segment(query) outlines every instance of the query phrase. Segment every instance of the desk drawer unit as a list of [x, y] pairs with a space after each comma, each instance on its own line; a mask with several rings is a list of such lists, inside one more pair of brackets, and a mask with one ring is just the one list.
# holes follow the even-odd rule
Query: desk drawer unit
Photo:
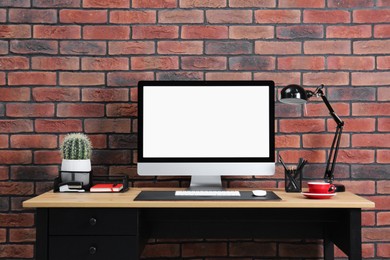
[[40, 211], [41, 217], [46, 222], [40, 222], [41, 228], [41, 234], [37, 233], [37, 237], [46, 235], [47, 239], [43, 245], [43, 250], [37, 243], [37, 259], [50, 260], [67, 260], [72, 259], [76, 260], [81, 259], [90, 260], [111, 259], [122, 260], [120, 259], [133, 260], [138, 259], [138, 212], [136, 209], [120, 208], [111, 209], [105, 208], [55, 208]]

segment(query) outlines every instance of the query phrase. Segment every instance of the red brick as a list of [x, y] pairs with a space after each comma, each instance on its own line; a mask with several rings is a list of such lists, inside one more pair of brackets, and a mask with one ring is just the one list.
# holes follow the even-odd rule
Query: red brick
[[132, 7], [135, 8], [173, 8], [177, 7], [177, 5], [176, 0], [132, 0]]
[[115, 57], [117, 58], [82, 58], [82, 70], [102, 70], [106, 71], [115, 70], [128, 70], [129, 68], [129, 59], [127, 58]]
[[18, 88], [14, 87], [10, 88], [6, 88], [2, 87], [4, 88], [0, 88], [0, 101], [30, 101], [30, 89], [28, 88]]
[[152, 11], [148, 10], [150, 11], [114, 11], [110, 12], [110, 23], [119, 24], [134, 24], [143, 23], [141, 24], [148, 23], [155, 23], [156, 21], [156, 11]]
[[149, 258], [155, 257], [159, 258], [164, 257], [179, 257], [180, 255], [180, 245], [178, 244], [147, 244], [142, 254], [143, 257], [151, 257]]
[[[390, 163], [390, 150], [378, 150], [377, 153], [377, 162], [380, 163]], [[387, 147], [386, 147], [384, 148], [389, 148]]]
[[[12, 151], [0, 150], [0, 163], [3, 164], [30, 164], [32, 161], [32, 153], [31, 151], [21, 150]], [[0, 226], [4, 226], [2, 225], [1, 224], [1, 217], [0, 219]]]
[[59, 15], [61, 24], [62, 23], [66, 23], [89, 24], [106, 23], [107, 21], [107, 11], [99, 10], [93, 10], [95, 11], [87, 10], [60, 10]]
[[12, 72], [8, 74], [8, 84], [11, 85], [56, 85], [56, 73], [52, 72]]
[[250, 10], [207, 10], [206, 13], [206, 18], [207, 22], [212, 24], [215, 23], [221, 23], [225, 24], [234, 23], [238, 23], [243, 24], [248, 23], [252, 23], [252, 11]]
[[[226, 0], [212, 0], [214, 1], [206, 0], [179, 0], [180, 7], [183, 8], [196, 8], [200, 7], [213, 8], [219, 8], [226, 7]], [[239, 1], [241, 0], [237, 0]]]
[[276, 135], [275, 138], [275, 147], [278, 148], [299, 148], [300, 146], [300, 136], [298, 135]]
[[35, 120], [35, 130], [36, 132], [51, 133], [56, 133], [81, 132], [82, 130], [82, 121], [80, 120], [75, 120], [69, 119], [71, 120], [65, 119], [67, 120], [51, 119], [39, 119]]
[[388, 104], [382, 103], [356, 103], [352, 104], [352, 115], [356, 116], [375, 115], [382, 115], [387, 116], [385, 115], [390, 115], [390, 108]]
[[377, 69], [384, 70], [389, 70], [390, 68], [390, 56], [378, 56], [377, 59]]
[[96, 135], [88, 135], [89, 139], [90, 138], [92, 145], [93, 148], [96, 149], [102, 149], [107, 148], [107, 136], [104, 134], [98, 134]]
[[75, 57], [32, 57], [32, 69], [37, 70], [78, 70], [79, 68], [79, 58]]
[[301, 52], [301, 46], [302, 46], [300, 42], [288, 42], [268, 41], [256, 41], [255, 46], [255, 53], [258, 54], [278, 54], [282, 55], [287, 54], [300, 54]]
[[[334, 136], [334, 134], [305, 134], [302, 136], [303, 146], [305, 148], [329, 148], [332, 143]], [[343, 134], [341, 138], [340, 145], [340, 147], [349, 147], [350, 143], [349, 142], [349, 135], [347, 134]]]
[[[58, 150], [54, 151], [52, 150], [44, 151], [40, 150], [34, 152], [34, 164], [60, 164], [61, 162], [61, 155], [59, 151]], [[81, 131], [80, 129], [78, 132]]]
[[204, 18], [203, 11], [201, 10], [162, 10], [164, 11], [159, 11], [158, 22], [161, 23], [202, 23], [204, 22]]
[[40, 102], [41, 101], [79, 101], [80, 99], [79, 89], [77, 88], [53, 88], [41, 87], [43, 88], [37, 87], [39, 88], [33, 88], [33, 90], [32, 94], [33, 100]]
[[378, 7], [389, 7], [390, 5], [390, 0], [378, 0], [376, 4]]
[[353, 43], [354, 54], [386, 54], [390, 53], [390, 40], [371, 40], [369, 41], [357, 41]]
[[11, 39], [24, 38], [31, 38], [31, 26], [29, 25], [0, 25], [0, 38], [7, 38]]
[[125, 103], [117, 103], [113, 104], [107, 104], [106, 108], [106, 112], [108, 117], [132, 117], [137, 116], [138, 108], [137, 104]]
[[103, 85], [105, 82], [104, 73], [90, 72], [61, 72], [60, 75], [60, 79], [59, 81], [60, 85], [79, 86], [90, 86]]
[[102, 104], [58, 104], [57, 107], [57, 117], [100, 117], [104, 116], [104, 105]]
[[333, 86], [344, 85], [348, 85], [349, 83], [349, 73], [347, 72], [319, 72], [317, 73], [304, 73], [303, 76], [303, 84], [306, 85], [319, 85], [321, 84]]
[[57, 137], [54, 135], [12, 135], [10, 141], [12, 149], [13, 148], [56, 148], [57, 146]]
[[309, 163], [324, 163], [326, 159], [326, 155], [325, 150], [316, 150], [312, 149], [308, 150], [298, 149], [300, 150], [286, 150], [280, 151], [280, 153], [286, 163], [297, 163], [299, 160], [299, 158], [303, 158], [307, 159]]
[[[320, 116], [330, 117], [329, 112], [325, 105], [321, 102], [322, 103], [310, 103], [306, 105], [307, 114], [305, 116], [311, 117], [315, 117]], [[350, 109], [350, 104], [348, 103], [333, 103], [332, 106], [336, 112], [338, 116], [345, 116], [349, 115]]]
[[86, 89], [82, 89], [82, 101], [91, 102], [111, 102], [124, 101], [128, 101], [129, 99], [129, 93], [128, 89], [124, 88], [118, 89], [120, 88], [112, 89], [101, 89], [90, 88]]
[[56, 1], [50, 0], [32, 0], [34, 8], [35, 7], [63, 7], [67, 8], [72, 7], [80, 7], [80, 4], [81, 0], [54, 0]]
[[130, 6], [130, 1], [132, 0], [83, 0], [83, 7], [88, 8], [129, 8]]
[[272, 24], [285, 23], [299, 23], [300, 21], [301, 12], [298, 10], [256, 10], [255, 13], [255, 19], [256, 23], [268, 23]]
[[388, 134], [374, 134], [376, 135], [370, 134], [356, 134], [352, 135], [352, 146], [355, 147], [378, 147], [385, 148], [390, 147], [390, 135]]
[[374, 5], [374, 0], [329, 0], [328, 3], [328, 7], [337, 8], [347, 8], [366, 7], [373, 7]]
[[178, 57], [174, 56], [164, 57], [153, 56], [155, 57], [132, 57], [131, 60], [131, 66], [132, 70], [150, 70], [154, 69], [161, 70], [167, 70], [178, 69], [179, 67], [179, 62]]
[[6, 81], [5, 83], [6, 74], [4, 72], [0, 72], [0, 85], [5, 85]]
[[282, 57], [278, 58], [278, 69], [283, 70], [324, 70], [325, 66], [325, 57], [311, 56], [309, 57]]
[[352, 85], [359, 86], [366, 86], [389, 85], [390, 81], [389, 80], [390, 76], [390, 72], [356, 72], [352, 73]]
[[300, 72], [257, 72], [259, 73], [254, 73], [254, 79], [257, 80], [270, 80], [274, 81], [277, 86], [285, 86], [291, 84], [300, 84]]
[[362, 25], [344, 26], [340, 26], [336, 25], [334, 26], [328, 26], [326, 29], [326, 37], [329, 38], [343, 38], [347, 39], [356, 38], [370, 38], [372, 34], [372, 29], [370, 25]]
[[34, 38], [55, 39], [80, 39], [81, 37], [81, 27], [76, 25], [57, 26], [41, 25], [35, 25], [33, 28], [33, 32]]
[[170, 71], [168, 72], [157, 72], [156, 79], [159, 80], [204, 80], [204, 72], [196, 71]]
[[[362, 212], [362, 226], [375, 226], [375, 212]], [[361, 186], [360, 190], [365, 190], [364, 181], [360, 182], [357, 182], [360, 184], [356, 186]], [[370, 180], [370, 190], [372, 185], [373, 189], [374, 187], [374, 192], [372, 193], [375, 193], [375, 182], [371, 182]], [[357, 194], [360, 194], [358, 189], [357, 192], [354, 191], [350, 191]], [[356, 185], [352, 185], [353, 189]], [[351, 184], [355, 183], [351, 181]]]
[[222, 70], [226, 69], [227, 63], [227, 61], [225, 57], [211, 56], [203, 57], [199, 57], [196, 56], [192, 57], [182, 57], [182, 69], [191, 70]]
[[23, 242], [35, 242], [35, 238], [36, 234], [35, 229], [10, 229], [9, 232], [9, 237], [10, 242], [14, 242], [18, 243]]
[[271, 257], [276, 255], [277, 247], [276, 243], [251, 242], [243, 242], [239, 241], [241, 242], [230, 242], [229, 245], [229, 256], [235, 257], [240, 256], [242, 257], [250, 255], [263, 256], [261, 257], [269, 256]]
[[374, 161], [374, 150], [350, 149], [352, 150], [339, 150], [338, 159], [336, 160], [340, 163], [373, 163]]
[[191, 25], [189, 26], [182, 26], [182, 30], [181, 37], [184, 39], [224, 39], [228, 38], [228, 27], [226, 26], [209, 26], [195, 25]]
[[154, 73], [152, 72], [109, 72], [107, 78], [107, 85], [110, 86], [125, 86], [127, 87], [132, 86], [136, 86], [140, 80], [153, 80], [154, 78]]
[[336, 56], [331, 56], [333, 57], [328, 57], [327, 63], [328, 65], [328, 69], [337, 70], [373, 70], [375, 67], [375, 58], [373, 57], [356, 57]]
[[382, 257], [388, 257], [386, 258], [390, 257], [390, 244], [378, 244], [377, 247], [377, 256]]
[[375, 10], [354, 10], [353, 13], [353, 22], [356, 23], [385, 23], [389, 21], [390, 17], [390, 10], [382, 10], [379, 9]]
[[0, 194], [3, 195], [29, 195], [33, 194], [34, 191], [34, 187], [33, 183], [11, 182], [0, 182]]
[[8, 103], [10, 104], [6, 104], [6, 115], [10, 117], [47, 117], [54, 116], [54, 104], [40, 104], [28, 103], [30, 104], [22, 103]]
[[167, 26], [169, 25], [163, 26], [156, 25], [152, 26], [133, 26], [132, 29], [132, 38], [135, 39], [173, 39], [178, 38], [178, 27], [176, 26]]
[[374, 37], [377, 38], [390, 38], [390, 25], [376, 25], [374, 28]]
[[201, 41], [159, 41], [158, 44], [157, 48], [157, 52], [160, 54], [202, 54], [203, 52], [203, 42]]
[[54, 10], [43, 10], [23, 9], [10, 9], [9, 12], [9, 21], [13, 23], [57, 23], [57, 12]]
[[142, 41], [126, 42], [117, 41], [113, 42], [109, 42], [109, 53], [110, 55], [127, 54], [153, 54], [155, 51], [155, 46], [154, 42], [148, 41]]
[[25, 57], [17, 56], [9, 56], [5, 57], [0, 57], [0, 68], [3, 70], [21, 70], [28, 69], [29, 67], [29, 59]]
[[359, 101], [367, 100], [368, 101], [374, 101], [376, 98], [376, 91], [374, 88], [360, 87], [353, 87], [353, 88], [346, 86], [348, 87], [334, 87], [328, 88], [328, 93], [327, 95], [328, 99], [332, 100]]
[[[375, 210], [390, 210], [390, 196], [371, 196], [366, 198], [375, 203]], [[387, 238], [390, 238], [390, 236], [387, 236]], [[389, 230], [390, 232], [390, 227]]]
[[[343, 131], [346, 132], [374, 132], [375, 130], [375, 121], [377, 121], [373, 118], [342, 118], [342, 119], [345, 123], [345, 125]], [[336, 125], [334, 121], [332, 120], [328, 120], [328, 122], [327, 126], [329, 130], [334, 129], [335, 129]]]
[[194, 243], [182, 244], [182, 256], [185, 257], [191, 257], [208, 256], [208, 257], [215, 256], [227, 256], [227, 243], [217, 242], [210, 243], [212, 242], [209, 243]]
[[[377, 220], [378, 226], [383, 226], [390, 225], [390, 212], [378, 212], [377, 215]], [[390, 248], [389, 249], [390, 251]]]
[[[390, 181], [386, 180], [382, 181], [377, 181], [377, 193], [380, 194], [390, 194]], [[390, 219], [389, 220], [390, 222]]]
[[131, 129], [130, 128], [131, 124], [130, 123], [130, 119], [86, 119], [85, 122], [85, 132], [90, 133], [129, 133]]
[[322, 119], [282, 119], [279, 121], [280, 127], [279, 131], [286, 133], [317, 132], [321, 132], [325, 130], [325, 121]]
[[321, 8], [325, 7], [325, 0], [279, 0], [279, 7], [286, 8]]
[[10, 46], [10, 50], [12, 53], [25, 54], [57, 54], [58, 52], [58, 44], [56, 41], [40, 40], [12, 40]]
[[[235, 0], [229, 0], [229, 7], [275, 7], [276, 5], [275, 0]], [[221, 2], [223, 2], [222, 0]]]
[[86, 39], [110, 40], [112, 40], [130, 39], [130, 27], [128, 26], [111, 26], [105, 25], [107, 26], [85, 26], [83, 29], [83, 38]]
[[0, 132], [3, 133], [13, 133], [28, 132], [32, 132], [33, 130], [33, 125], [32, 120], [0, 120]]
[[7, 233], [6, 231], [8, 230], [4, 229], [0, 229], [0, 243], [2, 243], [6, 242], [7, 237]]
[[7, 244], [4, 245], [0, 245], [0, 257], [3, 258], [29, 258], [33, 258], [34, 254], [34, 246], [32, 245]]
[[306, 23], [319, 23], [323, 24], [340, 23], [349, 23], [350, 21], [350, 14], [348, 11], [336, 10], [305, 10], [303, 13], [303, 22]]
[[229, 29], [229, 38], [232, 39], [270, 39], [274, 38], [274, 27], [272, 26], [230, 26]]
[[0, 41], [0, 54], [8, 54], [9, 50], [8, 52], [9, 48], [9, 44], [8, 41]]
[[0, 9], [0, 23], [5, 23], [7, 18], [7, 13], [5, 9]]
[[30, 7], [31, 5], [30, 0], [3, 0], [0, 2], [0, 6], [3, 7]]
[[[0, 135], [0, 148], [9, 148], [9, 136], [7, 135]], [[1, 181], [1, 179], [2, 178], [0, 176], [0, 179]], [[1, 176], [1, 173], [0, 174], [0, 175]], [[1, 170], [0, 171], [1, 172]]]
[[207, 73], [206, 74], [206, 80], [251, 80], [252, 78], [251, 73], [249, 72], [209, 72]]
[[378, 131], [383, 132], [390, 132], [390, 118], [378, 118]]
[[207, 41], [205, 44], [205, 53], [208, 54], [219, 54], [223, 55], [232, 54], [251, 54], [253, 50], [253, 44], [249, 41]]
[[351, 52], [351, 46], [350, 41], [332, 41], [328, 40], [330, 41], [308, 41], [304, 43], [304, 53], [307, 54], [350, 54]]
[[106, 44], [105, 42], [97, 41], [61, 41], [60, 44], [60, 50], [61, 54], [80, 55], [105, 55], [106, 53]]
[[[275, 105], [275, 114], [276, 118], [285, 117], [301, 117], [302, 115], [302, 110], [300, 106], [292, 106], [288, 104], [280, 103], [282, 102], [277, 102]], [[277, 125], [276, 123], [275, 128]], [[277, 129], [276, 132], [278, 132]]]
[[238, 56], [236, 57], [230, 57], [229, 60], [229, 68], [232, 70], [274, 70], [275, 68], [275, 58], [266, 56]]
[[385, 242], [390, 241], [390, 228], [363, 228], [362, 231], [362, 241], [364, 242], [383, 241]]

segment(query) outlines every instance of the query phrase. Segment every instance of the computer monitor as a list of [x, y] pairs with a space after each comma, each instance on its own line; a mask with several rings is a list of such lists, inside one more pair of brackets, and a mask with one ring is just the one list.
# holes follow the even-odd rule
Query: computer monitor
[[273, 175], [275, 171], [274, 128], [274, 82], [270, 81], [139, 81], [138, 88], [138, 161], [137, 169], [139, 175], [166, 176], [192, 176], [191, 180], [190, 189], [222, 189], [221, 176], [226, 175]]

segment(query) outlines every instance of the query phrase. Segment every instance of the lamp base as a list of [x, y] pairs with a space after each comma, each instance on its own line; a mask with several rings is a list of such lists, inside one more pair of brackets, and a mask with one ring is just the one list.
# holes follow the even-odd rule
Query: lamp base
[[346, 190], [344, 185], [340, 184], [333, 184], [336, 188], [335, 192], [345, 192], [345, 190]]

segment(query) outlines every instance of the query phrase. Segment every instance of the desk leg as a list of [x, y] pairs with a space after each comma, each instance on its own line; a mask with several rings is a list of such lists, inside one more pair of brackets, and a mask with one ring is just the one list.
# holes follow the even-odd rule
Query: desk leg
[[349, 212], [349, 228], [350, 242], [349, 240], [350, 246], [349, 244], [350, 248], [349, 260], [361, 260], [362, 258], [362, 254], [361, 223], [361, 209], [351, 209]]
[[324, 260], [334, 260], [334, 244], [332, 240], [330, 239], [329, 234], [324, 233], [326, 234], [325, 235], [323, 242]]
[[35, 211], [37, 211], [36, 216], [36, 243], [35, 247], [36, 255], [36, 260], [47, 260], [48, 258], [48, 247], [47, 249], [48, 241], [47, 243], [48, 236], [48, 209], [44, 208], [40, 208]]

